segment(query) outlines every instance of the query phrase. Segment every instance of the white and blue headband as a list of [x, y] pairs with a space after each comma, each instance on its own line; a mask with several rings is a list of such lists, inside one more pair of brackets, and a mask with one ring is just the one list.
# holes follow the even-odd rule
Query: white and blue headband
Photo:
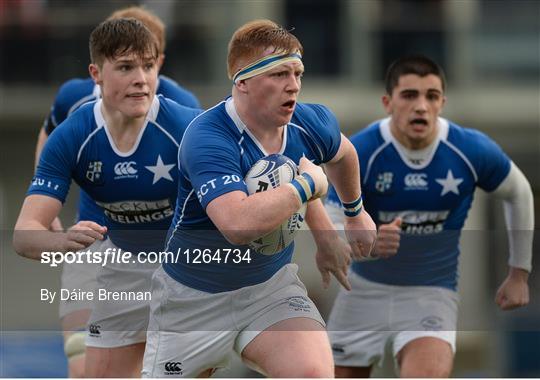
[[302, 57], [300, 53], [296, 52], [297, 53], [277, 54], [269, 55], [262, 58], [248, 65], [241, 69], [234, 75], [232, 79], [235, 84], [240, 80], [244, 80], [255, 76], [263, 73], [270, 70], [279, 65], [286, 63], [293, 62], [297, 62], [302, 63]]

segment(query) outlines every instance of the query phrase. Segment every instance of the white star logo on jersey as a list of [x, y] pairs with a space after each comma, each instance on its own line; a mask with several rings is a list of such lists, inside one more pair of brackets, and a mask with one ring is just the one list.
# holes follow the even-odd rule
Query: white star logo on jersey
[[171, 164], [165, 165], [162, 160], [160, 155], [158, 155], [157, 161], [155, 166], [145, 166], [145, 168], [152, 172], [154, 175], [152, 184], [154, 184], [160, 180], [162, 178], [172, 181], [173, 181], [173, 179], [170, 174], [169, 172], [175, 165], [176, 164]]
[[441, 197], [450, 192], [454, 193], [459, 196], [459, 191], [458, 186], [463, 182], [463, 178], [454, 178], [452, 171], [449, 168], [446, 178], [442, 179], [436, 179], [436, 182], [443, 186], [441, 194]]

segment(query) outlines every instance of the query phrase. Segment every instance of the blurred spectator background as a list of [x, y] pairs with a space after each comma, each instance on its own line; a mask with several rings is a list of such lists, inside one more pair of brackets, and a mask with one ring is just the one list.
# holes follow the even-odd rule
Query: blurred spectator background
[[[39, 129], [61, 83], [73, 77], [86, 77], [89, 60], [88, 39], [90, 31], [115, 9], [134, 4], [145, 5], [163, 19], [167, 26], [166, 62], [161, 71], [195, 93], [205, 107], [211, 106], [229, 94], [231, 85], [226, 76], [227, 43], [233, 31], [244, 22], [256, 18], [269, 18], [293, 30], [305, 47], [305, 72], [301, 101], [325, 103], [337, 114], [345, 134], [351, 134], [375, 119], [385, 116], [380, 101], [383, 91], [383, 75], [389, 63], [405, 53], [423, 53], [440, 62], [448, 76], [447, 104], [444, 115], [457, 123], [484, 131], [497, 141], [528, 177], [535, 195], [536, 216], [540, 215], [540, 4], [535, 0], [245, 0], [168, 0], [142, 1], [0, 0], [0, 221], [2, 228], [0, 263], [0, 377], [65, 376], [56, 304], [48, 305], [39, 302], [39, 288], [59, 286], [59, 270], [17, 257], [11, 247], [12, 228], [33, 172], [34, 147]], [[536, 272], [530, 277], [531, 303], [525, 310], [503, 313], [496, 309], [493, 299], [497, 287], [506, 274], [507, 253], [503, 217], [498, 203], [479, 192], [462, 240], [460, 292], [461, 296], [460, 329], [454, 375], [470, 377], [540, 377], [540, 276]], [[326, 316], [337, 287], [323, 293], [314, 263], [311, 242], [307, 235], [302, 237], [295, 258], [302, 266], [302, 276]], [[73, 219], [75, 203], [72, 195], [62, 215], [65, 226]], [[539, 237], [536, 233], [534, 267], [538, 271]], [[389, 369], [374, 375], [392, 376]]]

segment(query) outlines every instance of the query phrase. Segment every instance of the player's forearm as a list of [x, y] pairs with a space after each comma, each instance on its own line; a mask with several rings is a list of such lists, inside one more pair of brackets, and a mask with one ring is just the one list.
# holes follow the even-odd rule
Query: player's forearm
[[358, 156], [354, 147], [350, 141], [344, 137], [342, 139], [342, 144], [338, 153], [340, 156], [338, 160], [333, 160], [325, 165], [326, 173], [328, 178], [336, 190], [338, 195], [342, 202], [351, 202], [355, 200], [359, 197], [361, 192], [360, 183], [360, 172]]
[[265, 192], [252, 194], [238, 201], [232, 200], [234, 203], [234, 207], [224, 207], [214, 210], [220, 215], [213, 215], [212, 219], [220, 231], [229, 242], [238, 245], [244, 245], [274, 230], [282, 223], [301, 207], [300, 202], [291, 187], [287, 186], [281, 186]]
[[532, 250], [534, 227], [534, 210], [533, 195], [529, 183], [521, 171], [512, 162], [512, 166], [508, 176], [494, 192], [494, 194], [502, 199], [504, 204], [504, 208], [505, 220], [508, 233], [510, 258], [509, 256], [509, 266], [523, 269], [530, 272], [532, 268]]
[[61, 251], [61, 241], [62, 243], [64, 233], [57, 233], [49, 231], [46, 227], [37, 222], [28, 221], [30, 222], [18, 222], [15, 228], [13, 236], [13, 247], [18, 255], [35, 260], [40, 260], [42, 252], [47, 251]]
[[305, 219], [311, 231], [317, 246], [324, 244], [330, 241], [333, 241], [339, 236], [321, 200], [317, 199], [308, 203], [308, 205]]

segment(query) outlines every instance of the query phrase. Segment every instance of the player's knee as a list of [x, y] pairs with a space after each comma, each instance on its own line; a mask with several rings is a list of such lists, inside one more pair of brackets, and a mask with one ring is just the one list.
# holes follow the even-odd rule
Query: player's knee
[[69, 361], [78, 357], [85, 354], [86, 347], [85, 342], [86, 332], [81, 331], [72, 334], [67, 337], [64, 342], [64, 351], [66, 356]]
[[70, 378], [81, 378], [85, 376], [85, 353], [86, 349], [85, 344], [85, 339], [86, 333], [82, 331], [71, 334], [65, 338], [64, 345], [64, 350], [66, 357], [68, 361], [69, 375]]

